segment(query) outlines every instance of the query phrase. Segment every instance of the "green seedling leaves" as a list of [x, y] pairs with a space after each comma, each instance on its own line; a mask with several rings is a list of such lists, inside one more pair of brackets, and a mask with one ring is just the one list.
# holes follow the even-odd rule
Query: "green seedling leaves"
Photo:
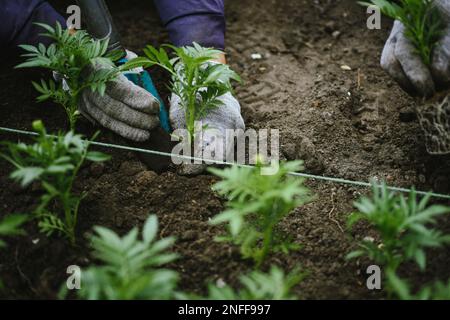
[[[21, 227], [28, 219], [27, 215], [13, 214], [12, 215], [8, 215], [1, 220], [0, 221], [0, 237], [2, 237], [22, 235], [25, 233]], [[5, 242], [1, 239], [0, 240], [0, 248], [4, 247], [6, 246]]]
[[301, 272], [299, 268], [294, 268], [290, 273], [286, 274], [279, 267], [272, 266], [267, 273], [259, 271], [253, 271], [245, 275], [240, 276], [240, 290], [235, 290], [227, 285], [221, 286], [211, 283], [208, 284], [208, 294], [204, 297], [196, 295], [182, 294], [176, 295], [181, 299], [193, 299], [216, 300], [293, 300], [298, 299], [298, 296], [292, 293], [292, 289], [302, 281], [307, 273]]
[[80, 298], [89, 299], [167, 299], [175, 297], [175, 290], [178, 279], [177, 273], [171, 270], [159, 268], [175, 260], [178, 256], [173, 253], [166, 253], [174, 243], [173, 237], [156, 240], [158, 229], [158, 219], [152, 214], [145, 223], [142, 232], [142, 240], [139, 239], [139, 230], [135, 228], [125, 235], [121, 237], [111, 230], [103, 227], [94, 227], [95, 234], [91, 237], [92, 255], [99, 261], [99, 265], [89, 267], [83, 271], [83, 284], [81, 290], [77, 291]]
[[[56, 23], [55, 27], [40, 23], [35, 23], [45, 31], [40, 35], [53, 39], [54, 43], [47, 47], [41, 43], [36, 46], [26, 45], [19, 46], [26, 52], [21, 56], [27, 60], [15, 68], [44, 68], [57, 73], [58, 82], [51, 80], [42, 80], [38, 82], [32, 82], [34, 87], [40, 94], [37, 98], [38, 102], [51, 100], [62, 106], [66, 112], [71, 130], [75, 129], [75, 124], [79, 116], [78, 107], [79, 95], [86, 89], [97, 92], [101, 95], [105, 94], [107, 83], [117, 78], [120, 71], [126, 71], [126, 69], [117, 67], [114, 62], [121, 58], [122, 53], [116, 52], [107, 53], [109, 39], [95, 40], [81, 29], [73, 34], [67, 29], [63, 29], [60, 24]], [[96, 72], [92, 72], [86, 76], [85, 72], [90, 66], [102, 64], [106, 68], [101, 68]]]
[[[130, 69], [138, 67], [146, 67], [159, 66], [168, 72], [172, 78], [172, 82], [169, 88], [172, 92], [181, 98], [181, 105], [185, 109], [187, 128], [190, 135], [190, 141], [192, 141], [196, 130], [195, 123], [209, 113], [211, 110], [220, 106], [221, 102], [218, 98], [223, 95], [232, 90], [231, 81], [240, 81], [240, 77], [226, 65], [219, 64], [211, 62], [224, 52], [209, 48], [205, 48], [194, 42], [193, 45], [179, 48], [171, 45], [163, 45], [159, 50], [151, 46], [147, 46], [144, 50], [145, 57], [139, 57], [131, 60], [121, 67]], [[171, 50], [174, 56], [172, 59], [167, 50]]]
[[227, 198], [227, 209], [222, 213], [216, 216], [211, 220], [211, 224], [216, 225], [224, 223], [228, 223], [230, 234], [231, 241], [240, 246], [241, 252], [245, 258], [252, 258], [258, 266], [264, 261], [269, 252], [275, 251], [286, 252], [293, 248], [283, 236], [278, 236], [276, 228], [280, 221], [292, 212], [296, 208], [311, 200], [308, 189], [303, 186], [304, 179], [288, 176], [288, 172], [302, 170], [302, 161], [281, 163], [279, 171], [273, 175], [261, 175], [258, 169], [234, 166], [222, 169], [211, 168], [209, 171], [223, 179], [213, 186], [213, 190]]
[[[42, 187], [44, 192], [40, 198], [40, 202], [33, 213], [37, 220], [41, 231], [48, 235], [55, 233], [61, 234], [68, 238], [72, 244], [75, 244], [75, 234], [79, 205], [85, 194], [77, 195], [72, 193], [72, 188], [78, 172], [85, 161], [100, 162], [107, 161], [110, 157], [98, 151], [89, 151], [89, 141], [85, 141], [81, 136], [70, 131], [66, 134], [48, 135], [42, 122], [38, 120], [33, 122], [33, 129], [38, 133], [37, 137], [33, 138], [34, 142], [30, 144], [6, 142], [0, 156], [12, 164], [16, 168], [10, 175], [11, 179], [21, 184], [22, 187], [26, 187], [32, 183], [36, 183]], [[56, 202], [60, 210], [51, 210]]]

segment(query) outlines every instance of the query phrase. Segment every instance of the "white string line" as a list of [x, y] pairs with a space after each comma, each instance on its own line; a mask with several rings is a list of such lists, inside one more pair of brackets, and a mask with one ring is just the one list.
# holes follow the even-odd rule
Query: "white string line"
[[[174, 157], [187, 160], [202, 162], [204, 161], [208, 164], [226, 165], [231, 166], [236, 165], [240, 167], [255, 168], [255, 166], [248, 165], [217, 160], [208, 159], [176, 154], [153, 150], [132, 147], [128, 146], [91, 141], [89, 144], [107, 148], [124, 150], [150, 154], [169, 157]], [[327, 181], [332, 183], [352, 185], [363, 187], [372, 187], [373, 183], [351, 180], [340, 178], [324, 176], [295, 172], [288, 172], [289, 175], [315, 180]], [[31, 136], [37, 136], [38, 134], [34, 132], [4, 127], [0, 127], [0, 131], [1, 131]], [[426, 194], [436, 198], [449, 199], [450, 201], [450, 195], [431, 192], [420, 191], [414, 190], [416, 194], [425, 196]], [[391, 191], [406, 193], [411, 193], [412, 189], [390, 186], [386, 186], [387, 189]], [[382, 188], [381, 184], [375, 184], [375, 187]]]

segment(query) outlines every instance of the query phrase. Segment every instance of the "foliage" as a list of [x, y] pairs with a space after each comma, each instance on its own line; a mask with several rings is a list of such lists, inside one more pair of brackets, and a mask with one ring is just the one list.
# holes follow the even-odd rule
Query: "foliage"
[[380, 8], [383, 14], [389, 17], [400, 21], [405, 27], [405, 36], [412, 42], [423, 61], [427, 65], [431, 65], [431, 59], [432, 51], [439, 39], [445, 26], [441, 15], [439, 11], [434, 5], [432, 0], [400, 0], [398, 4], [393, 1], [387, 0], [372, 0], [369, 2], [360, 2], [360, 4], [367, 6], [374, 5]]
[[86, 270], [82, 272], [82, 280], [81, 289], [77, 291], [80, 297], [93, 300], [102, 299], [169, 299], [173, 297], [178, 277], [177, 273], [160, 267], [176, 259], [177, 254], [164, 252], [172, 246], [175, 241], [173, 237], [156, 240], [158, 232], [158, 221], [156, 215], [151, 215], [146, 221], [142, 231], [142, 240], [138, 239], [138, 229], [134, 228], [123, 237], [119, 237], [115, 232], [103, 227], [95, 227], [96, 234], [91, 238], [94, 257], [103, 264], [96, 266], [91, 266]]
[[72, 193], [73, 183], [82, 164], [87, 160], [94, 162], [100, 162], [108, 160], [108, 156], [102, 153], [88, 150], [91, 142], [83, 140], [81, 135], [75, 134], [71, 131], [65, 134], [59, 134], [55, 136], [48, 135], [42, 121], [34, 121], [33, 128], [38, 134], [33, 144], [4, 142], [7, 152], [0, 155], [12, 164], [15, 168], [10, 177], [25, 187], [35, 181], [40, 182], [44, 191], [39, 204], [33, 212], [39, 221], [40, 230], [49, 236], [55, 232], [63, 234], [74, 244], [79, 205], [86, 194], [76, 195]]
[[401, 279], [398, 275], [393, 272], [389, 272], [387, 275], [388, 282], [392, 290], [399, 299], [404, 300], [450, 300], [450, 280], [446, 283], [439, 281], [426, 285], [422, 287], [415, 293], [413, 293], [409, 284], [407, 280]]
[[179, 294], [177, 298], [184, 299], [224, 300], [295, 300], [299, 298], [291, 292], [294, 287], [303, 280], [305, 274], [300, 272], [298, 267], [286, 275], [283, 270], [273, 265], [269, 272], [265, 273], [260, 271], [253, 271], [246, 275], [240, 276], [241, 289], [235, 291], [234, 289], [227, 285], [220, 286], [212, 283], [208, 284], [208, 293], [206, 297], [194, 295]]
[[229, 223], [230, 237], [224, 238], [240, 246], [242, 255], [247, 258], [251, 258], [260, 266], [270, 251], [282, 251], [286, 253], [290, 250], [298, 247], [281, 238], [275, 231], [276, 225], [295, 208], [302, 205], [310, 199], [308, 189], [302, 185], [304, 180], [297, 177], [288, 176], [288, 172], [302, 170], [301, 161], [293, 161], [280, 164], [279, 170], [273, 175], [260, 175], [261, 164], [259, 162], [256, 169], [245, 167], [234, 166], [223, 170], [211, 168], [210, 171], [223, 179], [214, 185], [213, 189], [223, 196], [228, 198], [226, 210], [212, 219], [211, 223], [215, 225], [223, 223]]
[[[0, 221], [0, 235], [1, 237], [21, 235], [25, 233], [24, 232], [20, 227], [26, 222], [27, 218], [25, 215], [16, 214], [12, 214], [7, 216]], [[4, 247], [6, 246], [5, 242], [1, 239], [0, 240], [0, 248]]]
[[450, 242], [450, 237], [433, 228], [436, 224], [438, 217], [450, 212], [450, 208], [442, 205], [428, 205], [430, 195], [425, 196], [419, 201], [414, 190], [406, 197], [388, 191], [384, 183], [380, 186], [374, 183], [372, 189], [372, 198], [361, 198], [355, 205], [359, 211], [350, 216], [348, 222], [350, 227], [360, 220], [366, 221], [376, 229], [379, 240], [365, 238], [359, 243], [360, 249], [350, 253], [346, 258], [350, 259], [362, 256], [367, 256], [377, 264], [385, 267], [385, 272], [389, 289], [397, 293], [406, 292], [404, 286], [396, 274], [398, 267], [406, 261], [414, 261], [422, 271], [426, 269], [426, 248], [437, 248]]
[[[19, 64], [16, 68], [27, 68], [36, 67], [48, 69], [56, 73], [65, 81], [43, 80], [31, 83], [41, 95], [36, 99], [40, 102], [50, 99], [59, 104], [63, 107], [67, 115], [71, 130], [73, 130], [79, 114], [77, 105], [80, 94], [86, 88], [103, 95], [106, 89], [106, 83], [116, 78], [121, 69], [112, 62], [120, 57], [116, 51], [107, 55], [108, 40], [94, 40], [84, 31], [78, 31], [74, 33], [67, 29], [63, 29], [58, 22], [54, 28], [46, 24], [36, 23], [46, 31], [42, 35], [55, 41], [47, 47], [41, 43], [37, 46], [25, 45], [19, 46], [27, 52], [21, 56], [27, 59], [24, 63]], [[90, 65], [100, 64], [108, 67], [87, 75], [82, 72]]]
[[[123, 66], [130, 69], [139, 66], [149, 67], [157, 65], [169, 72], [172, 78], [170, 89], [173, 93], [180, 97], [181, 101], [181, 105], [185, 111], [186, 124], [189, 135], [190, 141], [193, 141], [194, 136], [196, 129], [196, 122], [209, 113], [211, 110], [220, 106], [221, 102], [218, 98], [228, 92], [232, 91], [231, 80], [240, 81], [240, 77], [226, 65], [217, 63], [210, 62], [223, 52], [218, 50], [202, 47], [194, 42], [192, 46], [187, 46], [179, 48], [169, 45], [164, 45], [158, 50], [152, 46], [148, 46], [144, 49], [145, 57], [139, 57], [132, 60]], [[175, 58], [170, 58], [165, 48], [172, 49], [175, 55]]]

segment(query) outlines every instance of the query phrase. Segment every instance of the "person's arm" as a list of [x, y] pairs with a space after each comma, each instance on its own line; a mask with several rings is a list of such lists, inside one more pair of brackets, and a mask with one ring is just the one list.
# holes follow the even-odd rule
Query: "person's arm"
[[172, 43], [177, 46], [182, 46], [191, 45], [196, 42], [205, 47], [211, 47], [222, 50], [224, 49], [225, 24], [224, 7], [224, 0], [154, 0], [156, 6], [162, 21], [169, 33]]
[[47, 44], [49, 40], [38, 35], [43, 32], [41, 28], [33, 23], [38, 22], [45, 23], [54, 26], [58, 22], [65, 26], [65, 19], [47, 2], [43, 0], [1, 0], [0, 17], [1, 24], [0, 31], [0, 42], [3, 48], [10, 49], [14, 49], [21, 44], [27, 44], [36, 45], [41, 42]]

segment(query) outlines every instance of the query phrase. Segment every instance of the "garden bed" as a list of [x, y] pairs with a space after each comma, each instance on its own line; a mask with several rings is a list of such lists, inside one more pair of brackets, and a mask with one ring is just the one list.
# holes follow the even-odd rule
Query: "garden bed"
[[[227, 5], [227, 50], [230, 64], [245, 80], [236, 90], [248, 129], [271, 128], [280, 129], [282, 155], [288, 159], [304, 159], [309, 173], [366, 181], [373, 177], [386, 180], [387, 184], [450, 193], [449, 171], [450, 157], [431, 156], [426, 153], [423, 136], [413, 110], [414, 103], [379, 67], [380, 54], [391, 24], [384, 19], [381, 30], [367, 30], [364, 10], [351, 0], [316, 1], [228, 0]], [[202, 293], [207, 280], [221, 279], [234, 286], [239, 275], [251, 269], [251, 263], [241, 259], [238, 249], [230, 245], [212, 241], [224, 228], [209, 226], [207, 221], [223, 209], [222, 200], [211, 191], [211, 184], [218, 179], [207, 174], [194, 177], [178, 176], [172, 166], [158, 173], [146, 169], [137, 154], [124, 151], [102, 149], [114, 157], [105, 164], [93, 164], [82, 169], [75, 190], [89, 192], [80, 209], [79, 236], [89, 232], [94, 224], [107, 226], [123, 234], [136, 225], [141, 225], [150, 213], [156, 214], [160, 221], [160, 236], [177, 236], [175, 249], [182, 257], [170, 266], [181, 274], [181, 289]], [[370, 261], [345, 261], [346, 254], [355, 248], [355, 240], [372, 234], [363, 224], [350, 234], [346, 229], [346, 218], [353, 209], [352, 203], [368, 190], [359, 188], [308, 180], [308, 185], [317, 196], [314, 201], [298, 209], [283, 222], [282, 227], [303, 248], [289, 255], [273, 255], [265, 262], [264, 267], [275, 263], [288, 271], [298, 264], [309, 274], [294, 291], [302, 298], [385, 298], [384, 292], [369, 291], [365, 285], [365, 270]], [[72, 248], [63, 239], [47, 238], [31, 228], [26, 236], [9, 242], [8, 249], [0, 252], [0, 277], [6, 285], [5, 298], [55, 298], [60, 286], [66, 280], [66, 267], [73, 264], [84, 266], [89, 263], [89, 250], [85, 247]], [[41, 74], [14, 70], [3, 65], [0, 75], [1, 126], [29, 130], [33, 120], [42, 119], [49, 131], [65, 128], [65, 114], [55, 105], [34, 103], [35, 93], [29, 80], [39, 78]], [[145, 1], [117, 1], [111, 5], [111, 10], [127, 48], [138, 51], [148, 43], [157, 45], [168, 41], [153, 8]], [[40, 191], [33, 187], [23, 190], [7, 177], [11, 168], [2, 163], [0, 170], [0, 199], [2, 206], [0, 215], [15, 212], [28, 212]], [[442, 250], [437, 254], [430, 253], [428, 272], [420, 274], [414, 266], [402, 271], [412, 276], [416, 285], [438, 278], [449, 279], [450, 254]], [[98, 140], [119, 144], [127, 143], [122, 139], [104, 130]], [[78, 131], [89, 136], [95, 131], [87, 122], [80, 121]], [[161, 80], [168, 81], [159, 72], [154, 77], [163, 95], [168, 95]], [[16, 139], [16, 135], [0, 133], [1, 140]], [[262, 59], [251, 59], [254, 53], [261, 54]]]

